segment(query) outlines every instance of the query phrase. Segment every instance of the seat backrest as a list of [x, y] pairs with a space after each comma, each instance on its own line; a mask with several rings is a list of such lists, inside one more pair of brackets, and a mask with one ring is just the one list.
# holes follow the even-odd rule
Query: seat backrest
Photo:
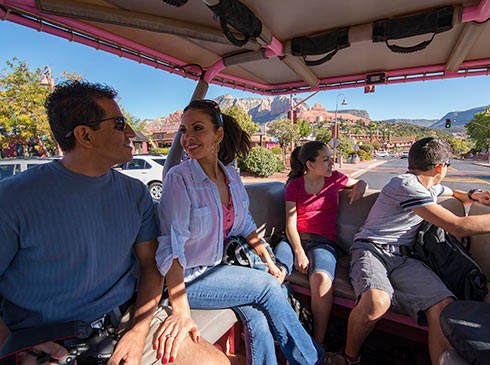
[[438, 204], [449, 210], [456, 215], [460, 217], [462, 217], [466, 215], [464, 206], [460, 201], [453, 197], [441, 197], [439, 198], [438, 199]]
[[[273, 233], [283, 231], [285, 227], [285, 206], [284, 195], [285, 187], [283, 183], [279, 182], [270, 182], [245, 185], [250, 201], [250, 211], [257, 225], [259, 236], [269, 238]], [[349, 204], [350, 194], [350, 188], [339, 192], [339, 209], [337, 219], [337, 245], [346, 252], [348, 252], [355, 236], [359, 229], [364, 223], [368, 215], [371, 208], [379, 195], [379, 190], [374, 190], [368, 189], [362, 198], [351, 205]], [[440, 204], [454, 213], [459, 216], [465, 216], [464, 206], [457, 199], [445, 197], [438, 200]]]
[[256, 223], [259, 236], [267, 238], [276, 232], [284, 231], [285, 223], [285, 208], [284, 197], [285, 187], [283, 183], [279, 182], [272, 182], [268, 183], [261, 183], [244, 185], [248, 194], [250, 202], [250, 212]]
[[[471, 244], [470, 251], [473, 256], [475, 260], [480, 266], [486, 277], [490, 279], [490, 233], [485, 234], [470, 236], [470, 242]], [[475, 215], [490, 214], [490, 207], [479, 203], [473, 203], [469, 211], [468, 215]]]
[[379, 190], [367, 190], [363, 197], [351, 205], [349, 204], [350, 196], [350, 189], [346, 189], [339, 192], [339, 209], [337, 217], [337, 238], [336, 242], [338, 247], [348, 253], [353, 241], [355, 235], [364, 223], [372, 206], [376, 200], [379, 194]]

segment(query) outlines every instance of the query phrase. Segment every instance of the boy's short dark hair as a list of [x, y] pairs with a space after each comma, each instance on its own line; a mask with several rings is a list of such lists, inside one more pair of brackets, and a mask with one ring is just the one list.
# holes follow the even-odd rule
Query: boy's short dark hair
[[432, 169], [438, 165], [446, 162], [452, 157], [452, 148], [448, 143], [440, 139], [432, 137], [426, 137], [415, 142], [410, 149], [408, 159], [408, 166], [409, 170], [427, 171]]
[[105, 98], [113, 100], [117, 96], [117, 92], [111, 87], [97, 83], [92, 83], [82, 80], [69, 80], [57, 85], [53, 93], [48, 96], [45, 104], [50, 126], [56, 140], [63, 151], [70, 151], [75, 145], [75, 139], [73, 135], [66, 137], [66, 134], [78, 125], [92, 121], [98, 120], [104, 118], [104, 111], [96, 102], [97, 99]]

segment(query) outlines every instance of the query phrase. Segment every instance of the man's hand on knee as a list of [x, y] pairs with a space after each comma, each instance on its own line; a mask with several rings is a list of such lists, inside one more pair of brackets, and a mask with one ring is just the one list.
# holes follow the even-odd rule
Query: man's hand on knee
[[131, 364], [140, 364], [143, 352], [144, 344], [146, 335], [141, 333], [133, 329], [125, 333], [118, 342], [114, 351], [111, 357], [108, 361], [108, 365]]

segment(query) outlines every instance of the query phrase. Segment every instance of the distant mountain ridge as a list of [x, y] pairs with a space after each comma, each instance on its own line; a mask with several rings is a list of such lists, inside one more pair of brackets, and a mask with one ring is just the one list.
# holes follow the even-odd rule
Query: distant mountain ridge
[[[366, 119], [370, 120], [370, 118], [369, 114], [366, 110], [350, 109], [343, 109], [337, 112], [343, 114], [345, 113], [360, 117]], [[328, 111], [331, 113], [335, 113], [335, 111]]]
[[[224, 94], [214, 99], [218, 104], [222, 110], [235, 106], [241, 107], [251, 116], [253, 121], [260, 124], [287, 117], [287, 113], [291, 108], [291, 97], [282, 95], [274, 97], [256, 98], [252, 97], [246, 98], [238, 98], [234, 97], [229, 94]], [[391, 123], [408, 123], [423, 127], [438, 128], [444, 127], [446, 118], [451, 118], [453, 126], [463, 125], [470, 121], [476, 113], [482, 112], [489, 106], [482, 106], [463, 111], [455, 111], [449, 112], [440, 119], [399, 119], [397, 118], [384, 120]], [[311, 107], [306, 103], [302, 103], [295, 109], [299, 118], [306, 120], [310, 123], [317, 121], [329, 121], [331, 122], [335, 120], [335, 111], [327, 110], [318, 103]], [[180, 121], [183, 110], [178, 110], [167, 117], [160, 117], [153, 120], [145, 120], [146, 124], [145, 129], [149, 134], [156, 131], [175, 131]], [[367, 123], [371, 122], [369, 114], [366, 110], [350, 109], [341, 109], [337, 111], [337, 117], [352, 122], [360, 122]], [[293, 98], [292, 103], [294, 107], [303, 100], [302, 98]]]
[[[234, 106], [239, 106], [245, 110], [252, 118], [254, 122], [262, 124], [276, 119], [280, 119], [281, 115], [285, 113], [291, 109], [291, 101], [290, 97], [282, 95], [281, 96], [260, 98], [244, 98], [240, 99], [232, 96], [230, 94], [226, 94], [213, 99], [219, 104], [220, 109], [224, 110]], [[297, 107], [301, 110], [309, 109], [308, 104], [304, 103]], [[299, 103], [304, 99], [301, 98], [293, 98], [293, 106]]]
[[480, 113], [484, 111], [488, 106], [484, 106], [478, 107], [463, 111], [456, 111], [450, 112], [445, 115], [437, 122], [430, 126], [432, 128], [441, 128], [445, 127], [445, 119], [450, 118], [453, 125], [463, 125], [471, 121], [476, 113]]
[[394, 123], [406, 123], [424, 127], [429, 127], [438, 121], [437, 119], [389, 119], [384, 121]]
[[438, 120], [436, 119], [389, 119], [384, 121], [392, 123], [408, 123], [431, 128], [444, 128], [446, 119], [451, 119], [452, 126], [464, 125], [472, 120], [475, 114], [483, 112], [489, 106], [481, 106], [462, 111], [454, 111], [446, 113], [443, 117]]

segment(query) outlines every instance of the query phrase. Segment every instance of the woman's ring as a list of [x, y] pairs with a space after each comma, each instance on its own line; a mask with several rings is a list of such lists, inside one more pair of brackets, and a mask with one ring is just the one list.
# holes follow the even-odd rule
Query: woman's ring
[[170, 334], [166, 334], [167, 339], [168, 338], [173, 338], [177, 336], [175, 336]]

